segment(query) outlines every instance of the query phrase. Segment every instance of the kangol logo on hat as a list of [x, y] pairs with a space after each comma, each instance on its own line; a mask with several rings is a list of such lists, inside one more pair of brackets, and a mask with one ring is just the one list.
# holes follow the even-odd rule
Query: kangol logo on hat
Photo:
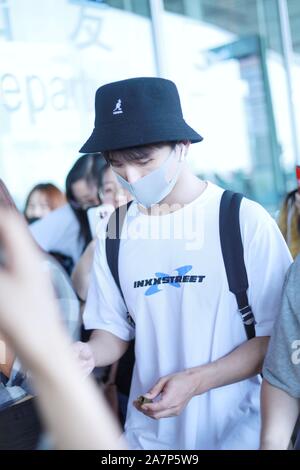
[[119, 99], [118, 100], [113, 111], [114, 116], [115, 115], [117, 114], [121, 114], [123, 113], [122, 106], [122, 101], [123, 100]]
[[[175, 84], [170, 80], [154, 77], [138, 77], [111, 83], [102, 86], [97, 90], [95, 100], [95, 122], [94, 129], [90, 137], [80, 150], [80, 152], [89, 153], [118, 150], [133, 147], [153, 144], [161, 142], [188, 141], [192, 143], [200, 142], [203, 138], [184, 121], [178, 91]], [[124, 111], [124, 102], [126, 106]]]

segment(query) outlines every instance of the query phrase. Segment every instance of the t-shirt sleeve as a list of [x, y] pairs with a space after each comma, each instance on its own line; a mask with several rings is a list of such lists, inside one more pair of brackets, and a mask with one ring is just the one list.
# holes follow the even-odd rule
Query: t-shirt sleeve
[[274, 386], [281, 389], [296, 398], [300, 398], [300, 295], [298, 287], [300, 280], [300, 258], [298, 258], [289, 271], [287, 277], [280, 314], [277, 319], [273, 333], [271, 337], [263, 369], [264, 378]]
[[83, 317], [84, 325], [86, 329], [98, 329], [105, 330], [117, 336], [123, 340], [128, 341], [134, 338], [135, 331], [127, 319], [127, 309], [124, 301], [111, 273], [110, 269], [107, 262], [105, 247], [105, 239], [101, 236], [97, 241], [94, 259], [90, 285]]
[[241, 216], [244, 220], [242, 234], [244, 245], [244, 254], [249, 284], [248, 296], [251, 307], [255, 317], [256, 323], [255, 327], [257, 336], [270, 336], [272, 332], [275, 320], [280, 310], [283, 286], [286, 273], [292, 261], [291, 255], [274, 219], [259, 205], [246, 199], [244, 206], [241, 207]]

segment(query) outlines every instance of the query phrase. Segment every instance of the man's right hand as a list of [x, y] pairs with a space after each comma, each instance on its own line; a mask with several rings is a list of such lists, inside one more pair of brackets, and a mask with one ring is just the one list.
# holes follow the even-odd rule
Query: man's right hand
[[91, 373], [95, 367], [95, 361], [92, 349], [89, 343], [77, 342], [72, 345], [72, 347], [80, 367], [84, 376], [85, 377], [86, 377], [91, 374]]

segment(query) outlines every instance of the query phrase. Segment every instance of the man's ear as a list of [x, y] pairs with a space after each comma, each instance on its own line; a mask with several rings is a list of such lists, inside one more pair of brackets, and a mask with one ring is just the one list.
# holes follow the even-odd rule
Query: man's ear
[[187, 156], [190, 144], [190, 141], [182, 141], [181, 144], [181, 148], [180, 161], [184, 161], [186, 156]]
[[182, 142], [177, 146], [179, 147], [178, 151], [179, 149], [179, 154], [178, 161], [180, 162], [184, 161], [185, 157], [185, 151], [184, 144]]
[[189, 148], [191, 144], [191, 143], [190, 141], [186, 141], [184, 142], [185, 148], [185, 156], [187, 156], [189, 149]]

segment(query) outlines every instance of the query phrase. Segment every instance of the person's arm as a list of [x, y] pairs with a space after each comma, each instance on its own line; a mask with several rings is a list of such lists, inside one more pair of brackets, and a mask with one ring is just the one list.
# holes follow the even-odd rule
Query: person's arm
[[91, 270], [93, 262], [94, 252], [95, 250], [96, 240], [92, 240], [84, 252], [74, 269], [71, 277], [74, 288], [81, 301], [86, 301], [89, 283]]
[[300, 410], [300, 400], [293, 397], [284, 391], [278, 388], [273, 386], [265, 380], [263, 382], [261, 396], [262, 423], [261, 434], [261, 450], [284, 450], [288, 449], [289, 444]]
[[3, 354], [0, 354], [0, 372], [8, 378], [9, 378], [12, 370], [13, 364], [15, 359], [15, 355], [9, 346], [8, 347], [7, 341], [5, 337], [0, 330], [0, 337], [1, 351], [3, 351]]
[[120, 359], [125, 353], [129, 345], [128, 341], [123, 341], [118, 337], [104, 330], [96, 330], [92, 333], [91, 338], [88, 343], [77, 342], [73, 345], [73, 349], [84, 376], [88, 376], [92, 372], [95, 367], [103, 367], [112, 364]]
[[[35, 363], [30, 362], [31, 369], [35, 379], [35, 386], [40, 403], [42, 412], [47, 424], [55, 439], [56, 446], [61, 449], [111, 449], [124, 448], [126, 444], [119, 442], [121, 431], [118, 426], [99, 391], [89, 379], [83, 380], [76, 363], [70, 352], [69, 348], [60, 341], [56, 335], [55, 353], [49, 362], [49, 348], [45, 347], [44, 356], [42, 352], [41, 344], [36, 345], [40, 351], [39, 361]], [[43, 366], [48, 357], [47, 367]]]
[[47, 427], [52, 435], [58, 448], [65, 449], [110, 449], [124, 446], [118, 440], [121, 432], [97, 387], [88, 379], [82, 381], [82, 375], [73, 354], [68, 340], [60, 324], [58, 310], [50, 280], [41, 268], [42, 260], [29, 235], [24, 222], [9, 212], [0, 211], [0, 242], [4, 248], [7, 261], [5, 266], [0, 268], [0, 327], [19, 357], [32, 372], [42, 414]]
[[263, 367], [264, 380], [262, 388], [261, 401], [261, 418], [262, 422], [261, 449], [287, 449], [300, 409], [299, 405], [300, 395], [300, 352], [299, 348], [300, 330], [300, 305], [299, 288], [300, 266], [300, 257], [298, 257], [289, 270], [287, 276], [283, 294], [280, 314], [277, 319]]
[[95, 365], [98, 367], [103, 366], [110, 365], [119, 360], [125, 353], [129, 345], [129, 342], [121, 340], [120, 338], [114, 335], [109, 332], [102, 330], [95, 330], [92, 334], [89, 344], [93, 352], [95, 360]]
[[156, 398], [161, 394], [161, 399], [153, 403], [141, 405], [137, 402], [134, 403], [137, 409], [143, 412], [147, 415], [155, 419], [166, 417], [179, 415], [183, 409], [193, 396], [202, 394], [212, 389], [220, 387], [244, 380], [260, 373], [268, 345], [269, 337], [256, 337], [242, 344], [229, 354], [211, 363], [201, 366], [188, 369], [184, 371], [161, 378], [157, 383], [145, 396], [152, 400]]
[[85, 310], [83, 315], [84, 325], [87, 330], [93, 330], [92, 336], [88, 343], [77, 342], [73, 347], [85, 375], [89, 375], [95, 366], [103, 366], [110, 365], [117, 361], [123, 356], [127, 349], [130, 341], [134, 336], [135, 331], [128, 321], [127, 316], [127, 308], [107, 263], [105, 238], [99, 237], [97, 243], [94, 257], [93, 266]]
[[119, 363], [119, 361], [115, 361], [111, 366], [108, 377], [106, 384], [107, 385], [115, 385], [117, 374]]

